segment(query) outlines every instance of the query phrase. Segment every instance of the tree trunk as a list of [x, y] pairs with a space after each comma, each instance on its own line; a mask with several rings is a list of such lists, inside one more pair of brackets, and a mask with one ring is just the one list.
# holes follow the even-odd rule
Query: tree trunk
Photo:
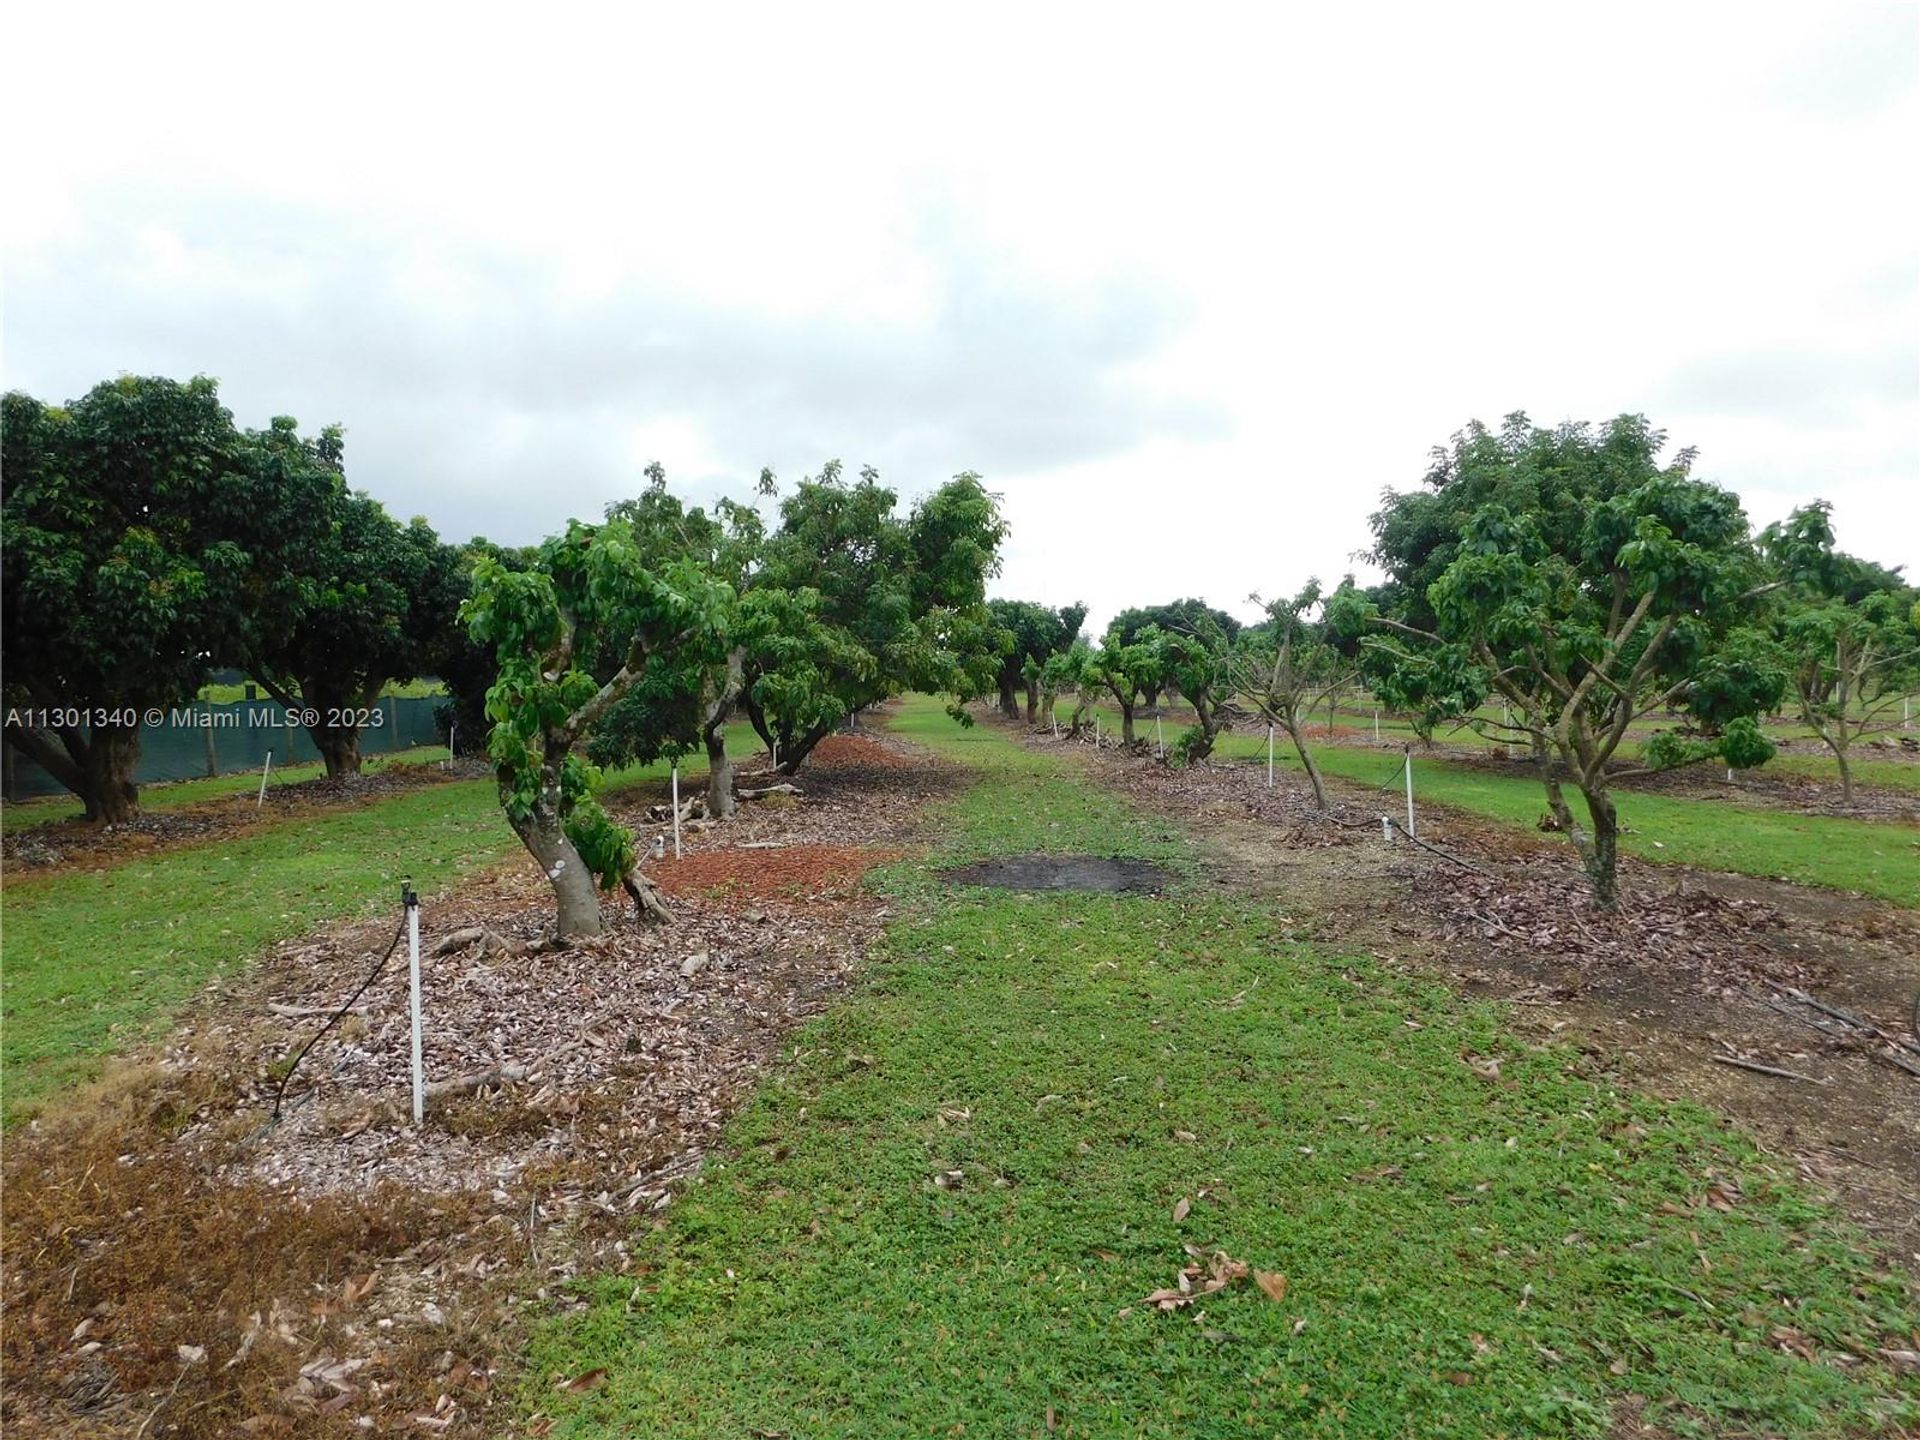
[[788, 777], [796, 775], [804, 761], [821, 740], [831, 733], [833, 725], [829, 722], [809, 731], [797, 738], [790, 737], [790, 743], [783, 743], [780, 752], [780, 762], [776, 769], [777, 773]]
[[744, 692], [744, 649], [736, 648], [728, 654], [725, 679], [716, 686], [710, 670], [702, 685], [705, 702], [702, 724], [702, 734], [709, 762], [707, 805], [709, 816], [716, 819], [730, 818], [734, 813], [733, 768], [726, 744], [725, 725]]
[[132, 725], [91, 727], [86, 745], [85, 774], [88, 817], [109, 824], [126, 823], [138, 815], [138, 789], [133, 777], [141, 752], [140, 726], [136, 723]]
[[1617, 812], [1609, 794], [1605, 790], [1589, 789], [1583, 786], [1582, 791], [1593, 825], [1591, 844], [1585, 852], [1586, 865], [1596, 906], [1607, 911], [1616, 910], [1618, 903], [1617, 878]]
[[1325, 812], [1328, 808], [1322, 776], [1297, 723], [1287, 724], [1282, 723], [1308, 775], [1314, 794], [1317, 809]]
[[1036, 680], [1029, 679], [1025, 683], [1025, 691], [1026, 697], [1025, 712], [1026, 723], [1030, 726], [1036, 723], [1039, 706], [1039, 686]]
[[1019, 719], [1020, 711], [1016, 687], [1016, 680], [1014, 676], [1004, 673], [999, 678], [999, 707], [1003, 715], [1010, 719]]
[[327, 780], [338, 781], [350, 776], [358, 776], [362, 770], [359, 727], [345, 726], [329, 727], [316, 725], [308, 728], [325, 767]]
[[1162, 687], [1156, 686], [1142, 688], [1141, 703], [1150, 709], [1157, 707]]
[[730, 818], [735, 812], [735, 801], [733, 785], [733, 765], [727, 750], [724, 726], [715, 726], [706, 730], [704, 738], [709, 767], [706, 797], [708, 815], [715, 819]]
[[1828, 744], [1835, 753], [1842, 785], [1843, 797], [1843, 804], [1851, 806], [1853, 802], [1853, 779], [1847, 745], [1828, 738]]
[[1123, 725], [1123, 743], [1130, 747], [1134, 742], [1134, 720], [1135, 706], [1133, 701], [1120, 701]]
[[[604, 931], [595, 879], [566, 835], [560, 814], [561, 792], [559, 763], [550, 763], [542, 767], [540, 790], [531, 812], [522, 819], [513, 819], [509, 809], [510, 823], [547, 878], [554, 893], [558, 915], [557, 936], [564, 940], [602, 935]], [[509, 775], [500, 776], [503, 801], [512, 794]]]
[[84, 802], [86, 819], [98, 819], [85, 768], [86, 740], [81, 732], [64, 728], [56, 731], [32, 730], [17, 726], [7, 728], [6, 736], [16, 750], [44, 769], [54, 780]]

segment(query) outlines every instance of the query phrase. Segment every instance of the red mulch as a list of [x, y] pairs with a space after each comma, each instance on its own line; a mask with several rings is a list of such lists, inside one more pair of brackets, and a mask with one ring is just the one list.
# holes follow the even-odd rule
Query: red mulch
[[832, 845], [789, 845], [762, 849], [714, 849], [654, 863], [649, 872], [651, 877], [672, 895], [697, 895], [722, 903], [752, 900], [773, 900], [791, 904], [840, 898], [856, 887], [868, 868], [898, 857], [899, 851]]

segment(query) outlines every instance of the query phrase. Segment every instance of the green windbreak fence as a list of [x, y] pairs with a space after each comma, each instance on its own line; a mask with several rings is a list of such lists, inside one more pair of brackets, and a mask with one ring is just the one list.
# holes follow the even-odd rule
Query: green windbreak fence
[[[316, 760], [319, 754], [303, 726], [286, 724], [287, 708], [266, 699], [224, 704], [196, 703], [171, 710], [162, 723], [143, 725], [141, 755], [135, 778], [141, 784], [191, 779], [261, 768], [271, 750], [274, 766]], [[446, 742], [446, 731], [435, 718], [435, 708], [446, 703], [446, 696], [387, 697], [378, 702], [381, 724], [365, 726], [360, 733], [363, 756]], [[3, 793], [9, 802], [63, 793], [63, 787], [28, 757], [7, 745]]]

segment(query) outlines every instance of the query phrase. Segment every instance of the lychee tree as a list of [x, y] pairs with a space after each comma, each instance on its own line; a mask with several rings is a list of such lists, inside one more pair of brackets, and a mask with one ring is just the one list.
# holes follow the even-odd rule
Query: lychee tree
[[[499, 678], [488, 692], [489, 751], [505, 816], [554, 889], [559, 939], [575, 939], [604, 933], [599, 893], [624, 885], [644, 911], [656, 901], [635, 874], [637, 858], [632, 833], [613, 823], [595, 796], [601, 773], [579, 751], [602, 717], [657, 664], [666, 664], [681, 647], [714, 647], [737, 600], [732, 590], [684, 561], [654, 570], [645, 563], [629, 522], [621, 520], [594, 527], [576, 521], [541, 547], [534, 568], [518, 572], [485, 557], [474, 568], [474, 593], [461, 611], [476, 641], [494, 648]], [[618, 647], [621, 664], [603, 681], [590, 668], [607, 647]]]

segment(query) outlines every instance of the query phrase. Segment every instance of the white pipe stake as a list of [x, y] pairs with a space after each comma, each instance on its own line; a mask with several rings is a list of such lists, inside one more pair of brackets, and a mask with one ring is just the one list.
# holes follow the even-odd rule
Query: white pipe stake
[[1411, 764], [1411, 751], [1409, 746], [1406, 751], [1405, 768], [1407, 818], [1407, 832], [1410, 838], [1416, 837], [1414, 801], [1413, 776]]
[[1267, 785], [1270, 790], [1275, 787], [1274, 752], [1274, 726], [1270, 723], [1267, 729]]
[[1379, 712], [1376, 708], [1373, 713], [1373, 730], [1376, 743], [1380, 741], [1381, 737]]
[[1163, 732], [1160, 718], [1157, 714], [1155, 718], [1156, 732], [1156, 748], [1163, 759], [1166, 753], [1164, 743]]
[[423, 1053], [423, 1025], [419, 930], [419, 911], [417, 897], [409, 891], [406, 909], [408, 929], [411, 1027], [412, 1105], [415, 1125], [422, 1123], [424, 1114], [425, 1083]]
[[457, 727], [456, 722], [449, 720], [449, 738], [448, 743], [449, 751], [448, 766], [454, 765], [456, 759], [455, 738]]
[[272, 752], [270, 749], [266, 755], [263, 770], [262, 777], [256, 804], [257, 809], [263, 805], [271, 766]]
[[672, 767], [671, 777], [672, 783], [673, 843], [676, 862], [682, 858], [681, 826], [678, 772], [677, 762]]

